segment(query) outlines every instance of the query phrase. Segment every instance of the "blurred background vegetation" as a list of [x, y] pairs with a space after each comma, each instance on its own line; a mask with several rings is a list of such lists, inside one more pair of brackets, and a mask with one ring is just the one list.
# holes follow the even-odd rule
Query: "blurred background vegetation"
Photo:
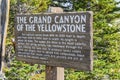
[[[94, 46], [94, 67], [93, 71], [89, 72], [86, 72], [76, 71], [73, 69], [66, 69], [65, 72], [65, 80], [119, 80], [120, 78], [120, 7], [115, 5], [118, 5], [120, 2], [116, 2], [115, 0], [10, 0], [10, 17], [9, 22], [7, 39], [6, 43], [7, 43], [6, 47], [8, 50], [9, 46], [13, 46], [12, 47], [9, 51], [6, 51], [6, 53], [10, 52], [11, 54], [10, 56], [14, 55], [15, 51], [14, 53], [13, 43], [11, 41], [13, 37], [14, 39], [14, 19], [16, 14], [32, 14], [36, 13], [47, 12], [49, 6], [53, 6], [62, 7], [66, 12], [75, 11], [79, 12], [82, 11], [93, 11], [94, 15], [93, 24], [93, 34], [94, 42], [93, 40]], [[8, 65], [4, 70], [7, 80], [45, 80], [44, 77], [45, 73], [44, 72], [45, 69], [44, 66], [39, 67], [38, 63], [32, 66], [23, 62], [17, 61], [16, 61], [14, 56], [7, 59], [9, 60], [7, 61]]]

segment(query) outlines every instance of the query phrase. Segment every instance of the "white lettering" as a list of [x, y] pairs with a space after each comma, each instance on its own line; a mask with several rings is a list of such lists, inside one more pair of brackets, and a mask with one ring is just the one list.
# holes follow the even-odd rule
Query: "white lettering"
[[23, 31], [23, 24], [18, 24], [17, 27], [17, 31]]
[[52, 21], [52, 20], [51, 16], [35, 16], [33, 17], [29, 17], [29, 23], [51, 23]]
[[58, 22], [57, 21], [58, 16], [55, 16], [55, 23], [60, 23]]
[[28, 23], [26, 21], [26, 17], [17, 17], [17, 23]]
[[68, 24], [52, 24], [54, 25], [46, 24], [39, 24], [41, 25], [36, 25], [38, 26], [38, 30], [44, 32], [86, 32], [85, 27], [87, 25], [83, 24], [70, 24], [72, 25]]
[[30, 17], [29, 20], [30, 23], [33, 23], [33, 17]]
[[29, 24], [24, 25], [26, 26], [26, 31], [35, 31], [35, 24], [30, 24], [32, 25]]

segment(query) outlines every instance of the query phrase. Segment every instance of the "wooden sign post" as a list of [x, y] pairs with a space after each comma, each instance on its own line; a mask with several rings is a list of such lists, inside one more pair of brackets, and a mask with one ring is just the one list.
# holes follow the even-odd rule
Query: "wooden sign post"
[[64, 68], [60, 67], [48, 66], [46, 66], [46, 80], [64, 80]]
[[[47, 69], [46, 73], [47, 73], [46, 79], [55, 80], [59, 80], [58, 77], [55, 76], [57, 72], [56, 73], [57, 67], [72, 68], [83, 71], [91, 71], [93, 68], [93, 55], [92, 51], [93, 47], [92, 32], [92, 12], [86, 11], [88, 12], [81, 12], [61, 13], [46, 13], [42, 14], [22, 15], [17, 15], [15, 19], [16, 23], [15, 30], [16, 50], [16, 56], [18, 60], [24, 61], [29, 63], [42, 64], [47, 65], [46, 69]], [[52, 73], [52, 75], [48, 76], [48, 75]], [[62, 72], [59, 74], [63, 74], [63, 72]], [[52, 67], [50, 66], [54, 66], [54, 67]], [[55, 77], [53, 78], [52, 78], [53, 76]], [[54, 68], [55, 67], [56, 67], [56, 69]]]
[[[64, 80], [64, 68], [62, 67], [58, 67], [50, 66], [46, 65], [46, 80]], [[52, 13], [63, 13], [63, 9], [59, 7], [49, 7], [49, 11]]]

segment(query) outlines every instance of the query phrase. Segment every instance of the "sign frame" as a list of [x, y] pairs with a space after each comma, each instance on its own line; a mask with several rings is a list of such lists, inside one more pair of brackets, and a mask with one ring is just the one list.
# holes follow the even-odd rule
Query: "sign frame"
[[[16, 52], [16, 58], [19, 60], [24, 61], [28, 63], [42, 64], [52, 66], [56, 66], [68, 68], [74, 68], [78, 70], [80, 70], [91, 71], [93, 68], [93, 35], [92, 31], [93, 33], [92, 29], [93, 15], [94, 14], [90, 11], [86, 11], [88, 12], [78, 12], [62, 13], [53, 13], [55, 14], [51, 13], [40, 14], [24, 15], [16, 15], [16, 17], [19, 16], [29, 16], [30, 19], [30, 16], [34, 16], [45, 15], [43, 16], [48, 15], [46, 16], [55, 15], [57, 16], [60, 15], [58, 16], [62, 15], [63, 17], [63, 14], [67, 15], [71, 15], [78, 14], [76, 15], [81, 14], [79, 15], [84, 14], [88, 15], [88, 17], [86, 19], [86, 23], [85, 23], [89, 28], [89, 32], [88, 34], [86, 30], [85, 34], [86, 36], [86, 34], [89, 35], [89, 36], [90, 37], [85, 37], [83, 40], [89, 41], [89, 43], [88, 43], [87, 42], [85, 47], [87, 47], [85, 50], [84, 48], [84, 52], [86, 49], [86, 52], [88, 48], [89, 49], [89, 55], [85, 54], [87, 55], [84, 55], [84, 56], [88, 58], [89, 59], [84, 60], [79, 62], [78, 60], [71, 60], [73, 59], [69, 60], [71, 59], [66, 60], [64, 59], [65, 60], [61, 59], [52, 59], [53, 58], [47, 59], [51, 61], [49, 62], [45, 59], [41, 60], [43, 59], [35, 59], [35, 56], [34, 58], [30, 58], [26, 57], [26, 54], [25, 57], [23, 55], [22, 57], [18, 56], [18, 35], [21, 35], [21, 32], [25, 32], [25, 34], [29, 33], [34, 31], [35, 30], [31, 31], [25, 31], [24, 29], [24, 31], [18, 31], [17, 33], [16, 26], [18, 25], [16, 21], [15, 31], [16, 33], [15, 32], [16, 50], [15, 48]], [[45, 33], [49, 34], [49, 32], [43, 32], [41, 33]], [[60, 34], [58, 33], [60, 32], [56, 33], [54, 34]], [[17, 21], [17, 18], [14, 20]], [[27, 21], [29, 20], [23, 19]], [[73, 34], [75, 33], [71, 33], [69, 34]], [[89, 44], [89, 46], [87, 46], [87, 44]], [[50, 56], [52, 55], [49, 55], [46, 57]], [[82, 56], [82, 55], [78, 55], [78, 56]], [[26, 25], [26, 23], [24, 20], [23, 23], [24, 21]], [[43, 31], [42, 28], [41, 31]], [[65, 42], [64, 39], [63, 42]], [[55, 58], [57, 56], [53, 57]], [[60, 62], [60, 63], [57, 62], [61, 61]], [[44, 37], [46, 36], [41, 36]], [[84, 39], [86, 38], [87, 38], [88, 39]], [[84, 44], [80, 44], [83, 45], [84, 45]], [[43, 61], [42, 63], [40, 62]], [[21, 22], [20, 24], [22, 24]], [[81, 31], [80, 33], [82, 33]], [[66, 32], [65, 34], [67, 34]], [[23, 33], [22, 35], [24, 35]], [[32, 35], [31, 37], [33, 37]], [[50, 37], [49, 35], [48, 37]], [[55, 37], [54, 35], [53, 37]], [[54, 50], [53, 52], [55, 52]], [[78, 41], [78, 38], [77, 39]]]

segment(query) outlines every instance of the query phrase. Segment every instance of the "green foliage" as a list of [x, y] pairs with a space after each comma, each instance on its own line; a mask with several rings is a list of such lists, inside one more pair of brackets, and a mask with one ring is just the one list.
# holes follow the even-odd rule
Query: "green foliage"
[[[28, 13], [30, 14], [43, 12], [47, 10], [48, 6], [50, 3], [50, 1], [48, 0], [43, 0], [45, 1], [41, 0], [10, 0], [10, 16], [8, 29], [7, 34], [6, 48], [12, 45], [13, 47], [13, 45], [12, 41], [11, 41], [15, 34], [14, 33], [14, 24], [15, 26], [14, 19], [16, 14], [25, 13], [23, 14]], [[4, 68], [6, 78], [8, 79], [6, 80], [28, 80], [32, 79], [34, 75], [33, 75], [38, 68], [37, 65], [32, 66], [23, 62], [17, 61], [14, 59], [13, 58], [11, 65], [10, 63], [10, 68]], [[35, 77], [36, 80], [39, 80], [39, 78], [42, 79], [38, 76], [37, 78]], [[14, 48], [12, 48], [12, 52], [14, 53], [14, 49], [13, 51]]]
[[[94, 16], [93, 23], [93, 29], [94, 37], [93, 35], [94, 41], [94, 67], [93, 71], [89, 72], [82, 72], [76, 71], [73, 69], [69, 69], [65, 70], [65, 80], [108, 80], [115, 80], [115, 79], [119, 80], [120, 78], [120, 27], [116, 25], [113, 25], [115, 19], [119, 17], [120, 17], [120, 15], [114, 13], [116, 9], [118, 12], [118, 8], [116, 8], [116, 2], [113, 0], [84, 0], [78, 1], [80, 0], [75, 0], [74, 3], [74, 9], [77, 11], [85, 11], [89, 10], [93, 11], [94, 14], [92, 15]], [[18, 80], [18, 78], [22, 80], [29, 80], [30, 76], [31, 78], [31, 73], [33, 73], [37, 68], [37, 66], [31, 66], [27, 64], [22, 63], [22, 62], [15, 61], [11, 64], [11, 68], [9, 69], [5, 69], [6, 73], [5, 73], [8, 80]], [[49, 0], [20, 0], [19, 4], [23, 6], [23, 10], [24, 8], [23, 13], [37, 13], [43, 11], [44, 11], [49, 7], [46, 5], [50, 4]], [[18, 8], [18, 4], [17, 0], [11, 0], [10, 19], [10, 21], [8, 31], [8, 37], [7, 42], [9, 45], [11, 41], [10, 39], [14, 37], [14, 19], [15, 15], [19, 12], [17, 6]]]
[[31, 76], [31, 74], [35, 72], [37, 69], [38, 65], [37, 64], [33, 66], [31, 66], [28, 64], [23, 63], [23, 62], [18, 61], [14, 61], [11, 63], [11, 67], [12, 68], [3, 70], [5, 71], [5, 75], [7, 78], [7, 80], [29, 80]]
[[[70, 73], [70, 74], [66, 73], [66, 80], [107, 80], [105, 79], [111, 80], [120, 79], [120, 27], [116, 25], [111, 24], [114, 23], [113, 20], [119, 17], [120, 17], [120, 15], [119, 14], [115, 14], [114, 12], [116, 9], [116, 2], [113, 0], [87, 0], [79, 2], [79, 0], [75, 3], [74, 3], [76, 11], [86, 11], [88, 10], [87, 7], [88, 2], [92, 3], [91, 4], [89, 11], [90, 10], [93, 11], [94, 15], [93, 24], [94, 37], [93, 35], [94, 41], [94, 68], [92, 72], [78, 72], [72, 71], [74, 72], [69, 71]], [[71, 74], [73, 77], [74, 74], [74, 79], [72, 76], [71, 78]]]
[[41, 0], [10, 0], [10, 14], [9, 25], [7, 35], [7, 43], [9, 44], [13, 44], [11, 43], [10, 43], [12, 38], [13, 38], [15, 34], [14, 33], [14, 24], [15, 26], [14, 19], [16, 14], [25, 13], [23, 14], [27, 13], [31, 14], [36, 13], [45, 12], [47, 10], [49, 3], [50, 5], [50, 0], [43, 0], [45, 1]]
[[45, 1], [41, 0], [28, 0], [30, 1], [26, 0], [21, 0], [21, 2], [18, 2], [18, 4], [24, 6], [23, 8], [26, 8], [26, 13], [36, 13], [46, 11], [48, 7], [48, 4], [50, 4], [50, 1], [48, 0], [43, 0]]

